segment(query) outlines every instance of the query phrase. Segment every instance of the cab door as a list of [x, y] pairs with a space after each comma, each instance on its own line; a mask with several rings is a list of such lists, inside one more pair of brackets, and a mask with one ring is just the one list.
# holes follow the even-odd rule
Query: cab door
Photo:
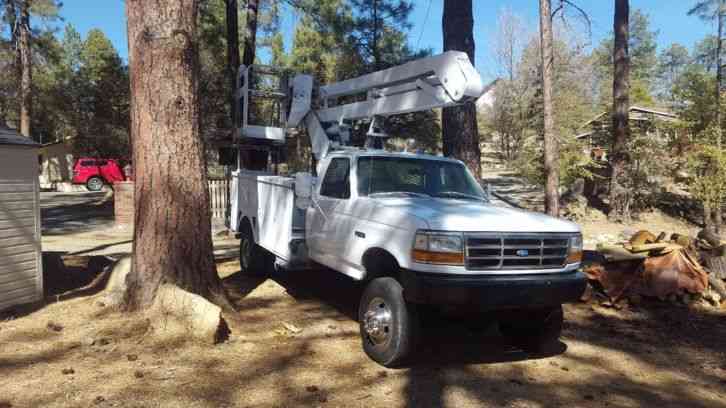
[[340, 269], [341, 253], [345, 247], [345, 238], [341, 235], [345, 226], [345, 208], [351, 197], [350, 184], [350, 174], [351, 164], [349, 158], [341, 157], [335, 157], [330, 160], [321, 183], [314, 193], [312, 206], [308, 210], [306, 218], [308, 237], [308, 245], [311, 257], [316, 261], [334, 269]]

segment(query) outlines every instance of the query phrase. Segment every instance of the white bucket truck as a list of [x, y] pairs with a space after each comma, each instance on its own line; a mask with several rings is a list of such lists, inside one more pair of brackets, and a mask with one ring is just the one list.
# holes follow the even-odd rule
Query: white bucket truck
[[[268, 67], [240, 67], [238, 96], [243, 110], [236, 138], [241, 145], [272, 146], [283, 142], [287, 130], [303, 126], [308, 133], [317, 163], [315, 176], [305, 172], [288, 177], [238, 168], [233, 174], [228, 227], [240, 235], [240, 262], [243, 273], [265, 273], [275, 267], [291, 274], [320, 264], [365, 284], [358, 313], [363, 349], [372, 359], [386, 366], [397, 366], [409, 355], [416, 342], [419, 305], [460, 306], [501, 312], [500, 331], [524, 345], [535, 346], [557, 340], [562, 326], [562, 303], [578, 300], [585, 287], [585, 276], [579, 271], [582, 253], [582, 237], [578, 225], [537, 213], [493, 206], [480, 186], [461, 161], [423, 154], [393, 153], [378, 149], [382, 135], [377, 122], [383, 116], [457, 105], [475, 100], [483, 93], [482, 81], [464, 53], [449, 52], [319, 88], [314, 98], [312, 77], [302, 75], [270, 81], [262, 76], [280, 72]], [[368, 148], [348, 147], [349, 123], [358, 120], [371, 120]], [[251, 119], [262, 111], [255, 98], [267, 99], [278, 121], [276, 126], [253, 125]]]

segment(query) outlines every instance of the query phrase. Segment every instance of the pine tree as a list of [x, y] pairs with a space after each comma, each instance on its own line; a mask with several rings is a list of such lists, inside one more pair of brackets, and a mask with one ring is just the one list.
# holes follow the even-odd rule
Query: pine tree
[[610, 156], [612, 169], [609, 198], [610, 212], [609, 217], [616, 220], [627, 220], [630, 216], [629, 204], [630, 200], [630, 193], [625, 185], [624, 179], [629, 176], [626, 173], [626, 167], [629, 161], [627, 149], [627, 143], [630, 136], [629, 117], [630, 100], [629, 95], [630, 68], [629, 51], [629, 0], [615, 0], [614, 31], [615, 35], [613, 59], [614, 63], [613, 98], [612, 118], [613, 142]]
[[545, 185], [545, 212], [552, 216], [559, 217], [559, 144], [555, 133], [553, 98], [553, 72], [554, 68], [553, 47], [552, 16], [551, 0], [540, 0], [540, 32], [541, 54], [541, 65], [543, 104], [544, 167], [546, 180]]
[[[719, 150], [722, 147], [723, 127], [721, 92], [723, 77], [722, 50], [724, 31], [724, 17], [726, 14], [726, 0], [703, 0], [697, 2], [688, 12], [689, 15], [695, 15], [706, 21], [716, 21], [717, 28], [715, 58], [716, 80], [714, 89], [715, 101], [714, 109], [715, 113], [716, 145]], [[716, 208], [704, 208], [704, 222], [706, 226], [713, 228], [716, 232], [720, 232], [722, 224], [723, 215], [721, 205]]]
[[[481, 154], [477, 122], [476, 107], [473, 102], [461, 106], [444, 108], [442, 115], [442, 129], [443, 151], [445, 156], [455, 157], [466, 163], [470, 170], [478, 179], [481, 175]], [[473, 36], [473, 21], [472, 0], [445, 0], [442, 21], [444, 45], [444, 51], [456, 50], [466, 52], [473, 65], [475, 59], [475, 46]]]
[[161, 285], [170, 284], [220, 303], [226, 303], [226, 297], [216, 270], [213, 256], [206, 168], [199, 126], [197, 27], [198, 2], [194, 0], [126, 0], [132, 99], [131, 120], [135, 174], [135, 219], [133, 268], [128, 277], [127, 307], [132, 310], [145, 309], [152, 304]]

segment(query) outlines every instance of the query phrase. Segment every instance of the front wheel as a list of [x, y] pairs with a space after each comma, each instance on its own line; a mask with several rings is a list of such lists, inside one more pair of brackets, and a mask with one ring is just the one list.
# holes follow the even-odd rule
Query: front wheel
[[87, 180], [86, 185], [87, 189], [90, 191], [95, 192], [100, 191], [103, 187], [104, 183], [102, 179], [98, 177], [92, 177]]
[[418, 322], [414, 306], [405, 302], [401, 285], [395, 279], [388, 277], [373, 279], [365, 289], [360, 302], [358, 314], [359, 320], [359, 327], [364, 351], [373, 360], [386, 367], [394, 367], [400, 365], [412, 351], [418, 329]]
[[543, 351], [558, 341], [561, 334], [564, 319], [562, 305], [548, 308], [518, 311], [506, 319], [499, 322], [499, 329], [502, 334], [527, 351]]

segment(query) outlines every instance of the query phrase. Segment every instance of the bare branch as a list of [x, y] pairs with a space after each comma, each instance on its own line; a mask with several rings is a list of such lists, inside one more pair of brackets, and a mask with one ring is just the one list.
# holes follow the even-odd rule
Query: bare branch
[[563, 23], [565, 20], [565, 16], [566, 6], [573, 8], [581, 18], [585, 21], [589, 37], [592, 37], [592, 24], [588, 14], [580, 7], [574, 3], [570, 0], [560, 0], [559, 6], [553, 11], [552, 16], [554, 18], [558, 12], [562, 14]]

